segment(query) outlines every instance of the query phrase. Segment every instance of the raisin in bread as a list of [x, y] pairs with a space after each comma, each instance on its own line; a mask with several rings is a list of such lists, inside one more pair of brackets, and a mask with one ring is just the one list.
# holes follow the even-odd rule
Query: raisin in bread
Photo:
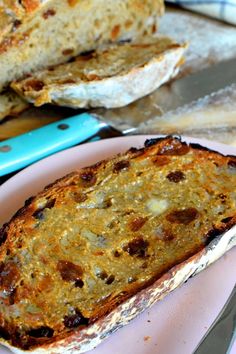
[[12, 88], [26, 99], [38, 106], [47, 103], [53, 103], [58, 105], [67, 106], [74, 108], [95, 107], [101, 107], [112, 108], [124, 106], [150, 93], [156, 89], [162, 84], [167, 81], [177, 73], [182, 59], [185, 46], [177, 43], [168, 38], [162, 37], [154, 39], [152, 38], [147, 39], [141, 43], [124, 43], [111, 46], [107, 48], [101, 49], [84, 56], [79, 56], [73, 62], [65, 64], [39, 72], [21, 81], [12, 84]]
[[236, 211], [235, 207], [236, 175], [236, 157], [222, 155], [194, 145], [188, 145], [175, 138], [148, 140], [144, 149], [132, 149], [126, 153], [75, 172], [59, 180], [34, 197], [28, 200], [25, 205], [0, 232], [0, 334], [2, 342], [18, 353], [28, 350], [33, 353], [62, 353], [83, 352], [94, 347], [113, 331], [120, 327], [148, 306], [183, 282], [193, 274], [204, 268], [236, 243]]
[[25, 0], [21, 1], [13, 0], [3, 0], [0, 5], [0, 27], [1, 31], [0, 54], [1, 75], [0, 80], [0, 89], [13, 80], [21, 77], [30, 72], [66, 61], [79, 53], [97, 48], [101, 44], [117, 41], [132, 39], [139, 35], [150, 33], [156, 30], [157, 18], [163, 13], [164, 7], [162, 0], [71, 0]]
[[29, 107], [29, 104], [13, 91], [9, 90], [8, 91], [2, 92], [0, 95], [0, 121], [9, 116], [15, 116], [17, 115]]

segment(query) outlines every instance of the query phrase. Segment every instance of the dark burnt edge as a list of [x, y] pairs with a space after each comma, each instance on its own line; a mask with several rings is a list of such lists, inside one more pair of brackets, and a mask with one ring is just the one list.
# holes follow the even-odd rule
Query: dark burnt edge
[[177, 140], [181, 143], [187, 144], [187, 143], [182, 141], [182, 137], [179, 135], [164, 135], [159, 137], [147, 139], [144, 143], [144, 148], [147, 148], [153, 146], [162, 142], [166, 140], [172, 139]]
[[[25, 202], [23, 206], [24, 207], [22, 207], [13, 215], [13, 219], [14, 219], [20, 216], [24, 215], [25, 212], [28, 206], [30, 206], [32, 203], [36, 198], [36, 196], [31, 196], [33, 197], [29, 197]], [[11, 218], [10, 223], [12, 220]]]
[[[23, 206], [12, 216], [8, 222], [4, 223], [0, 229], [0, 247], [4, 244], [7, 238], [7, 230], [9, 225], [16, 219], [20, 216], [24, 215], [28, 207], [36, 197], [34, 196], [29, 198], [28, 198], [25, 202]], [[6, 238], [5, 238], [4, 234], [5, 235], [6, 233]]]
[[230, 220], [224, 224], [226, 225], [218, 226], [220, 227], [213, 226], [212, 229], [207, 232], [206, 237], [206, 247], [209, 247], [214, 248], [215, 244], [220, 236], [224, 233], [228, 231], [234, 226], [236, 225], [236, 215], [232, 216], [234, 217], [228, 218]]
[[[184, 141], [183, 142], [183, 137], [180, 135], [166, 135], [166, 136], [148, 139], [146, 140], [144, 144], [144, 148], [138, 149], [136, 150], [138, 151], [145, 150], [143, 149], [148, 148], [160, 143], [166, 140], [171, 139], [177, 140], [182, 144], [183, 144], [187, 145], [195, 150], [200, 150], [209, 152], [214, 153], [221, 156], [229, 158], [236, 158], [236, 155], [226, 155], [218, 151], [207, 147], [197, 143], [188, 143]], [[135, 148], [130, 148], [133, 149], [137, 149]]]
[[[7, 230], [9, 225], [19, 217], [24, 215], [27, 210], [28, 206], [34, 201], [36, 197], [34, 196], [29, 198], [25, 201], [23, 208], [22, 206], [13, 216], [12, 216], [8, 222], [4, 223], [0, 229], [0, 247], [4, 244], [7, 239]], [[6, 239], [4, 235], [4, 234], [6, 234]], [[1, 240], [3, 237], [4, 241]]]
[[213, 153], [219, 155], [223, 157], [230, 158], [236, 158], [236, 155], [226, 155], [216, 150], [214, 150], [210, 148], [206, 147], [196, 143], [189, 143], [189, 146], [195, 150], [199, 150], [206, 151], [210, 153]]
[[5, 223], [0, 229], [0, 247], [6, 242], [8, 234], [7, 236], [7, 233], [8, 223]]

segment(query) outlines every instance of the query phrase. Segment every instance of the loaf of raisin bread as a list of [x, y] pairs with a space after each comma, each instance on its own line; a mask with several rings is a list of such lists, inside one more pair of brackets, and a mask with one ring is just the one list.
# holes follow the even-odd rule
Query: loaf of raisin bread
[[164, 9], [163, 0], [56, 0], [25, 0], [21, 1], [13, 0], [2, 0], [0, 6], [0, 65], [1, 69], [0, 82], [0, 89], [12, 81], [38, 69], [65, 62], [79, 53], [95, 49], [101, 44], [132, 39], [139, 35], [155, 32], [156, 28], [157, 18], [162, 14]]
[[114, 45], [92, 52], [87, 55], [80, 55], [72, 62], [47, 69], [43, 71], [39, 71], [27, 78], [12, 84], [12, 88], [18, 92], [22, 97], [38, 106], [49, 103], [76, 108], [103, 107], [109, 108], [122, 107], [152, 92], [165, 82], [177, 74], [180, 65], [183, 61], [183, 55], [185, 48], [185, 44], [181, 45], [166, 37], [149, 38], [139, 39], [139, 43], [122, 43]]
[[236, 243], [236, 210], [235, 206], [236, 174], [236, 157], [223, 155], [195, 145], [188, 145], [175, 138], [168, 137], [164, 139], [149, 140], [143, 149], [132, 149], [126, 153], [75, 172], [59, 180], [34, 197], [30, 198], [9, 222], [3, 226], [0, 232], [0, 341], [19, 354], [28, 351], [32, 353], [81, 353], [92, 348], [118, 328], [127, 323], [139, 313], [215, 260]]

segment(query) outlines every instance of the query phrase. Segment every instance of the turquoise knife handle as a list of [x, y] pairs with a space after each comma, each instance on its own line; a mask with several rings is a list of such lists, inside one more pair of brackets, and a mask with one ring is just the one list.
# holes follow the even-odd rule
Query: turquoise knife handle
[[82, 142], [90, 138], [99, 132], [105, 125], [95, 117], [87, 113], [83, 113], [48, 125], [43, 127], [10, 139], [0, 142], [0, 177], [22, 168], [36, 161], [54, 153]]

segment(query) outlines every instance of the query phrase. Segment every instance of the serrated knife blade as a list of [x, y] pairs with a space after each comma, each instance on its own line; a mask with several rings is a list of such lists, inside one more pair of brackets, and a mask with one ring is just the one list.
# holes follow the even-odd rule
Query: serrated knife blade
[[235, 83], [236, 83], [236, 58], [226, 61], [224, 61], [205, 69], [179, 79], [170, 82], [162, 86], [151, 94], [133, 103], [126, 107], [108, 110], [102, 109], [94, 111], [101, 119], [105, 119], [108, 124], [114, 125], [118, 125], [126, 132], [131, 133], [143, 123], [154, 119], [159, 116], [163, 116], [167, 113], [172, 111], [205, 97]]

